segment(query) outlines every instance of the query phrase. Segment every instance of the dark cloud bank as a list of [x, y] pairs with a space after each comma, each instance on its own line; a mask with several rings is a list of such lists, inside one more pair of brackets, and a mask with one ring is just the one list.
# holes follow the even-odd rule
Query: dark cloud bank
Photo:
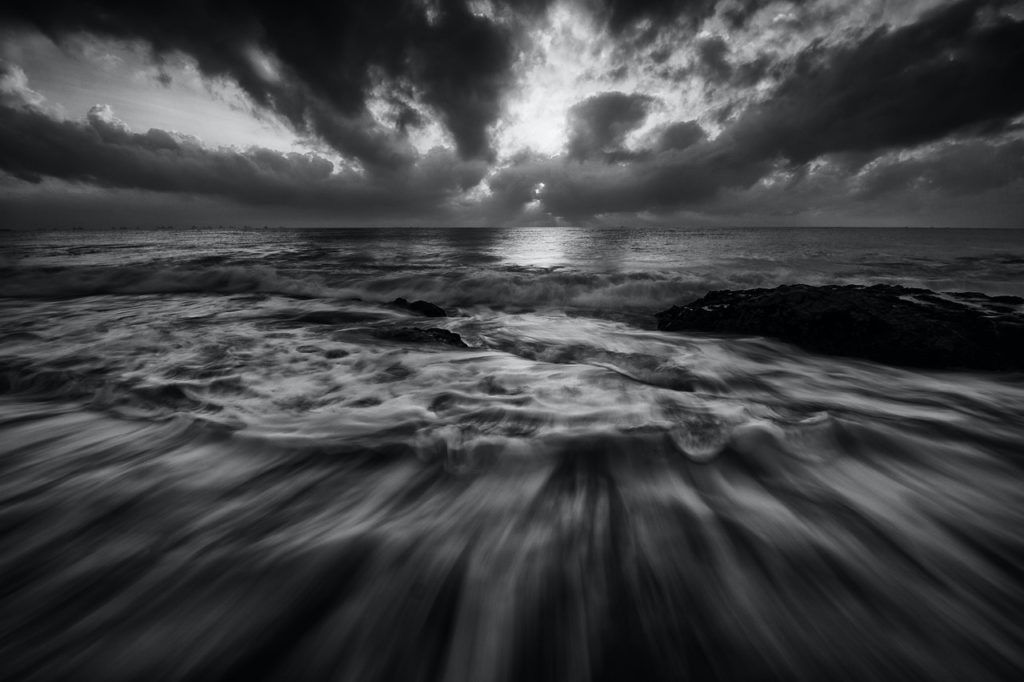
[[[0, 168], [7, 174], [0, 203], [19, 214], [68, 185], [214, 198], [239, 206], [293, 207], [348, 223], [368, 221], [445, 223], [598, 222], [603, 219], [673, 220], [676, 215], [727, 215], [732, 200], [749, 212], [799, 214], [805, 201], [841, 213], [930, 193], [989, 202], [1019, 195], [1024, 169], [1020, 116], [1024, 110], [1024, 22], [1012, 3], [971, 1], [941, 3], [905, 26], [846, 27], [841, 40], [815, 41], [794, 55], [748, 63], [735, 62], [729, 32], [710, 38], [699, 32], [714, 17], [738, 32], [765, 3], [751, 1], [585, 2], [581, 5], [605, 26], [606, 38], [639, 55], [663, 32], [696, 56], [692, 73], [679, 76], [735, 91], [738, 104], [720, 112], [714, 134], [698, 121], [675, 121], [632, 140], [660, 103], [645, 92], [610, 91], [583, 98], [568, 111], [565, 150], [552, 157], [525, 150], [500, 158], [491, 137], [515, 82], [517, 57], [544, 23], [546, 1], [495, 3], [483, 14], [462, 1], [304, 4], [292, 2], [129, 2], [63, 1], [8, 2], [0, 8], [0, 20], [18, 30], [41, 32], [58, 42], [81, 34], [147, 42], [156, 61], [179, 52], [193, 57], [205, 76], [231, 78], [261, 108], [278, 115], [300, 133], [319, 140], [345, 162], [337, 166], [322, 155], [212, 149], [167, 130], [131, 131], [105, 106], [94, 107], [82, 120], [65, 120], [45, 106], [17, 64], [0, 64]], [[406, 137], [431, 116], [449, 132], [453, 147], [418, 153]], [[385, 93], [392, 110], [386, 121], [372, 116], [367, 107], [370, 92]], [[253, 50], [273, 60], [277, 72], [268, 75]], [[816, 3], [789, 2], [797, 14]], [[752, 89], [758, 82], [772, 85], [757, 98]]]

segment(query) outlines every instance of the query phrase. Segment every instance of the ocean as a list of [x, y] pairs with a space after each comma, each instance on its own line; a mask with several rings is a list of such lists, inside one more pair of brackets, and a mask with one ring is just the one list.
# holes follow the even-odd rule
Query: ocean
[[[0, 233], [0, 678], [7, 680], [509, 680], [1012, 680], [1024, 673], [1024, 374], [922, 370], [814, 354], [762, 337], [658, 332], [654, 313], [714, 291], [786, 284], [891, 283], [947, 291], [1024, 295], [1024, 230], [880, 229], [391, 229], [128, 230]], [[435, 303], [449, 316], [427, 319], [391, 302], [398, 297]], [[409, 328], [438, 328], [458, 334], [467, 347], [422, 341]]]

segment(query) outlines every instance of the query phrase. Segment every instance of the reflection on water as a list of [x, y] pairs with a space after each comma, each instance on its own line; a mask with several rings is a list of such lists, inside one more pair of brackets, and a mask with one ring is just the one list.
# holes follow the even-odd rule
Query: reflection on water
[[[821, 680], [1016, 680], [1024, 669], [1024, 489], [1021, 485], [1024, 387], [1019, 375], [922, 372], [810, 355], [770, 340], [677, 335], [651, 331], [643, 322], [650, 298], [671, 298], [713, 282], [702, 269], [646, 270], [635, 265], [660, 249], [658, 235], [608, 261], [576, 232], [539, 238], [472, 230], [409, 241], [405, 267], [383, 258], [371, 238], [270, 235], [168, 256], [160, 239], [118, 262], [107, 247], [56, 256], [24, 247], [22, 265], [9, 267], [0, 305], [0, 678], [18, 680]], [[435, 325], [459, 333], [470, 348], [389, 341], [386, 331]], [[427, 321], [386, 303], [396, 294], [431, 297], [456, 314]], [[772, 276], [754, 268], [713, 274], [717, 281]], [[613, 305], [635, 315], [627, 322], [587, 313]]]
[[509, 264], [530, 267], [553, 267], [566, 265], [568, 260], [567, 251], [572, 244], [574, 235], [572, 231], [540, 228], [533, 229], [502, 231], [500, 245], [493, 250], [501, 254], [503, 261]]

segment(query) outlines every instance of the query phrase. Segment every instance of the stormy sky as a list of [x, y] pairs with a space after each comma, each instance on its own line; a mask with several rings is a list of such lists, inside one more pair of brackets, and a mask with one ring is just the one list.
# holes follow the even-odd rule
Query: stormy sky
[[0, 221], [6, 227], [206, 225], [917, 225], [1024, 226], [1024, 2], [968, 0], [517, 0], [384, 0], [307, 4], [300, 1], [179, 0], [130, 3], [100, 0], [9, 0], [0, 6]]

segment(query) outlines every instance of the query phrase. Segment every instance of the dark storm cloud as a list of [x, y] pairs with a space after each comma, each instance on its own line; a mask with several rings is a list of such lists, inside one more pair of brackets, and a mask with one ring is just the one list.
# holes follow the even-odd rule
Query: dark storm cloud
[[[363, 174], [343, 169], [336, 172], [333, 162], [314, 154], [284, 153], [256, 147], [243, 151], [205, 148], [193, 139], [156, 129], [136, 134], [114, 116], [109, 106], [97, 105], [89, 111], [85, 121], [59, 120], [27, 101], [15, 103], [10, 96], [0, 108], [0, 170], [28, 182], [39, 183], [45, 177], [103, 187], [222, 197], [249, 205], [297, 205], [343, 210], [350, 215], [398, 215], [420, 212], [438, 214], [449, 199], [478, 183], [487, 168], [482, 162], [462, 161], [449, 151], [437, 149], [419, 158], [416, 163], [387, 176]], [[12, 72], [8, 65], [0, 73]]]
[[[724, 187], [747, 187], [762, 177], [772, 168], [768, 160], [756, 163], [713, 141], [703, 141], [697, 130], [688, 126], [669, 132], [669, 139], [678, 134], [680, 143], [686, 142], [687, 133], [694, 142], [682, 149], [664, 148], [659, 154], [635, 153], [636, 162], [610, 164], [603, 158], [571, 161], [530, 156], [521, 157], [488, 181], [494, 195], [493, 203], [506, 207], [537, 198], [551, 215], [574, 220], [582, 220], [597, 214], [632, 212], [667, 212], [682, 205], [702, 203], [712, 198]], [[543, 187], [535, 198], [533, 193], [541, 182]]]
[[569, 158], [578, 160], [620, 152], [627, 134], [640, 126], [647, 117], [653, 98], [645, 95], [616, 92], [607, 92], [590, 97], [575, 105], [568, 111], [569, 138], [566, 146]]
[[[717, 3], [718, 12], [725, 22], [733, 29], [743, 28], [753, 16], [760, 10], [771, 4], [774, 0], [722, 0]], [[813, 4], [813, 0], [789, 0], [783, 3], [798, 8]]]
[[[695, 123], [679, 123], [665, 128], [648, 149], [634, 151], [632, 164], [570, 163], [530, 159], [503, 170], [491, 184], [504, 199], [531, 199], [522, 189], [545, 183], [540, 202], [553, 215], [578, 220], [590, 215], [636, 211], [668, 211], [687, 205], [705, 205], [725, 188], [747, 188], [776, 170], [788, 168], [795, 182], [808, 175], [806, 163], [826, 155], [842, 154], [857, 162], [846, 168], [850, 178], [867, 162], [888, 150], [912, 147], [951, 136], [989, 135], [1008, 128], [1010, 119], [1024, 111], [1024, 88], [1018, 87], [1019, 74], [1024, 72], [1024, 23], [984, 10], [985, 3], [970, 1], [951, 4], [902, 29], [878, 29], [859, 42], [829, 48], [816, 44], [795, 58], [788, 77], [766, 101], [750, 106], [711, 141]], [[574, 111], [569, 159], [596, 159], [594, 152], [622, 142], [622, 136], [578, 135], [592, 121], [602, 121], [604, 109], [587, 100]], [[911, 163], [903, 170], [888, 170], [891, 186], [898, 187], [897, 177], [925, 178], [948, 187], [970, 188], [969, 177], [952, 169], [960, 155], [951, 152], [923, 166]], [[1020, 147], [1015, 144], [1004, 148], [982, 145], [972, 151], [973, 167], [988, 162], [1001, 169]], [[983, 173], [977, 181], [1000, 185], [1015, 177], [1015, 165], [1008, 171]], [[622, 121], [642, 122], [642, 105]], [[631, 111], [622, 94], [612, 111]], [[879, 176], [874, 186], [883, 188], [886, 181]]]
[[745, 88], [755, 85], [771, 73], [772, 61], [767, 55], [761, 55], [750, 61], [739, 64], [733, 71], [732, 79], [734, 84], [741, 88]]
[[424, 115], [417, 109], [401, 101], [395, 101], [391, 103], [394, 109], [392, 114], [394, 123], [396, 127], [403, 135], [407, 133], [409, 129], [419, 128], [423, 126], [426, 122]]
[[[223, 197], [242, 203], [333, 207], [350, 214], [441, 215], [454, 204], [498, 222], [517, 220], [521, 211], [583, 221], [594, 215], [667, 214], [682, 207], [712, 210], [722, 195], [760, 196], [765, 178], [785, 176], [787, 187], [827, 187], [830, 195], [877, 200], [930, 187], [966, 195], [1018, 181], [1020, 144], [1008, 139], [1024, 108], [1024, 23], [997, 0], [959, 0], [917, 17], [913, 9], [898, 15], [907, 24], [870, 29], [848, 23], [866, 15], [833, 2], [745, 0], [571, 0], [598, 19], [598, 34], [612, 46], [617, 88], [632, 89], [652, 78], [674, 79], [681, 91], [705, 96], [705, 111], [690, 109], [685, 120], [643, 128], [651, 116], [670, 107], [643, 92], [606, 92], [584, 98], [569, 110], [564, 152], [551, 157], [526, 152], [497, 158], [491, 136], [522, 71], [517, 66], [549, 1], [492, 2], [486, 12], [465, 0], [386, 0], [308, 4], [283, 0], [125, 3], [108, 0], [16, 0], [0, 5], [0, 23], [34, 27], [59, 41], [81, 33], [148, 43], [157, 62], [180, 51], [193, 57], [203, 75], [236, 81], [256, 105], [287, 119], [298, 133], [322, 139], [354, 166], [337, 170], [323, 157], [260, 150], [212, 150], [165, 130], [134, 133], [102, 105], [90, 111], [85, 121], [61, 121], [28, 86], [23, 72], [7, 69], [0, 91], [0, 169], [34, 183], [47, 176], [71, 183]], [[435, 119], [450, 133], [455, 149], [421, 154], [412, 146], [408, 133]], [[741, 41], [768, 27], [779, 35], [749, 50]], [[826, 35], [794, 54], [813, 35]], [[487, 187], [466, 196], [486, 176]]]
[[[287, 119], [298, 131], [319, 134], [340, 153], [353, 156], [370, 168], [394, 168], [412, 160], [397, 131], [383, 129], [366, 114], [368, 92], [382, 80], [412, 80], [426, 105], [434, 108], [451, 133], [462, 157], [488, 157], [492, 153], [486, 130], [500, 115], [500, 98], [510, 82], [516, 32], [504, 23], [473, 14], [461, 0], [306, 3], [280, 0], [266, 0], [250, 3], [189, 1], [130, 3], [107, 0], [16, 0], [0, 6], [0, 19], [28, 24], [57, 39], [79, 32], [148, 42], [158, 57], [178, 51], [194, 56], [204, 75], [232, 77], [259, 105], [272, 109]], [[280, 63], [280, 74], [267, 73], [260, 61], [260, 52]]]
[[876, 198], [889, 194], [910, 190], [939, 192], [946, 195], [967, 195], [1005, 186], [1024, 178], [1024, 139], [999, 144], [972, 140], [960, 143], [944, 145], [912, 159], [896, 160], [883, 159], [865, 171], [857, 180], [858, 196], [865, 198]]
[[744, 26], [757, 11], [773, 3], [799, 6], [807, 4], [810, 0], [583, 0], [583, 4], [591, 6], [597, 15], [604, 18], [612, 32], [618, 33], [647, 21], [656, 28], [660, 25], [680, 21], [692, 27], [699, 26], [702, 22], [718, 12], [730, 27], [735, 29]]
[[437, 25], [422, 38], [416, 41], [412, 52], [419, 67], [415, 69], [416, 80], [424, 90], [426, 103], [435, 107], [452, 135], [461, 154], [471, 157], [492, 156], [487, 127], [498, 119], [501, 112], [500, 98], [509, 83], [513, 55], [509, 37], [506, 32], [486, 19], [475, 16], [460, 2], [445, 0]]
[[715, 82], [723, 82], [729, 80], [733, 73], [733, 68], [727, 59], [729, 48], [725, 41], [720, 36], [716, 36], [697, 41], [698, 69], [708, 80]]
[[1024, 23], [1004, 16], [988, 16], [979, 10], [987, 4], [969, 0], [958, 2], [925, 16], [920, 22], [895, 30], [879, 29], [858, 43], [831, 50], [816, 45], [798, 56], [792, 73], [768, 102], [747, 112], [727, 133], [753, 160], [778, 155], [800, 164], [828, 152], [871, 151], [922, 144], [955, 133], [998, 130], [1024, 109], [1024, 89], [1019, 86], [1020, 74], [1024, 72]]
[[604, 0], [591, 3], [596, 7], [599, 14], [604, 16], [612, 30], [618, 32], [643, 20], [662, 22], [682, 17], [692, 22], [697, 23], [714, 13], [716, 0]]
[[[200, 0], [156, 0], [136, 3], [111, 0], [10, 0], [0, 6], [0, 21], [31, 26], [58, 40], [82, 32], [104, 37], [146, 41], [158, 59], [178, 51], [194, 57], [205, 76], [232, 78], [260, 106], [271, 109], [289, 121], [298, 132], [318, 135], [340, 153], [359, 160], [366, 169], [391, 171], [413, 162], [415, 155], [402, 138], [412, 120], [407, 112], [421, 106], [431, 108], [450, 132], [462, 157], [491, 159], [494, 154], [488, 132], [501, 116], [504, 96], [513, 82], [512, 70], [519, 45], [528, 38], [532, 20], [550, 4], [549, 0], [495, 1], [492, 15], [474, 13], [466, 0], [375, 0], [371, 2], [298, 3], [293, 0], [257, 0], [253, 2], [204, 2]], [[654, 22], [647, 32], [660, 30], [660, 24], [681, 19], [693, 27], [715, 12], [716, 0], [577, 0], [579, 4], [605, 20], [614, 34], [643, 21]], [[368, 93], [383, 83], [412, 83], [418, 102], [395, 102], [392, 129], [367, 114]], [[749, 14], [765, 0], [729, 0], [725, 5]], [[267, 73], [260, 55], [273, 59], [281, 73]], [[723, 64], [711, 57], [710, 66], [721, 69]]]
[[682, 150], [706, 139], [706, 133], [696, 121], [685, 121], [672, 124], [661, 130], [658, 136], [657, 151], [676, 150]]
[[726, 4], [722, 11], [722, 16], [732, 28], [739, 28], [746, 24], [749, 19], [762, 3], [742, 0], [737, 0]]

